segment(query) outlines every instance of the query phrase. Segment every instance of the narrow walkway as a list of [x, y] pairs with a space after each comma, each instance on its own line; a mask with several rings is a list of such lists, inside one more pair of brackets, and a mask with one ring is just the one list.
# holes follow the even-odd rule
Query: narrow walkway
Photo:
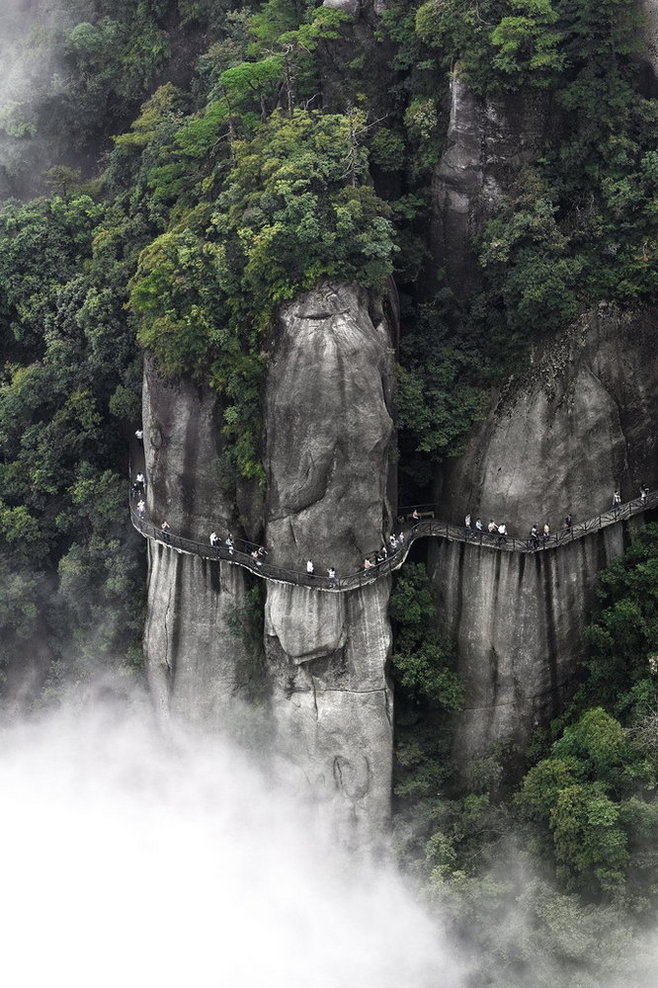
[[[658, 490], [649, 493], [646, 499], [639, 498], [559, 532], [544, 539], [541, 535], [537, 546], [529, 539], [478, 532], [429, 518], [421, 520], [405, 531], [405, 541], [383, 561], [366, 570], [361, 570], [352, 576], [331, 578], [320, 576], [310, 576], [305, 572], [290, 570], [263, 561], [259, 564], [250, 554], [237, 546], [246, 545], [236, 538], [233, 552], [223, 543], [215, 546], [182, 537], [170, 532], [164, 535], [161, 529], [140, 516], [131, 504], [131, 523], [143, 536], [185, 553], [213, 560], [219, 559], [249, 570], [258, 577], [283, 584], [308, 587], [318, 591], [345, 592], [375, 583], [378, 579], [400, 568], [407, 558], [411, 545], [419, 538], [436, 537], [455, 542], [467, 542], [483, 548], [506, 552], [532, 553], [549, 551], [571, 543], [596, 531], [621, 522], [658, 505]], [[427, 514], [426, 505], [422, 511]]]

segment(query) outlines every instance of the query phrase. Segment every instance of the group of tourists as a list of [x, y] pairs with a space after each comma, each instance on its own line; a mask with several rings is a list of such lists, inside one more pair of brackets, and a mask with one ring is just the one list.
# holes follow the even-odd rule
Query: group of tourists
[[[466, 514], [464, 521], [467, 539], [473, 534], [480, 537], [480, 542], [484, 536], [489, 536], [495, 545], [507, 544], [507, 538], [509, 534], [506, 523], [496, 523], [492, 518], [485, 527], [479, 517], [473, 522], [470, 514]], [[532, 548], [537, 548], [547, 542], [551, 535], [551, 529], [549, 523], [545, 522], [541, 529], [536, 523], [531, 527], [528, 537], [527, 544]], [[570, 531], [573, 526], [572, 516], [568, 514], [565, 518], [563, 527], [564, 531]]]
[[[481, 539], [486, 535], [490, 536], [497, 546], [506, 542], [508, 533], [506, 523], [497, 524], [492, 518], [485, 527], [479, 517], [473, 521], [470, 513], [467, 513], [464, 520], [467, 540], [472, 532]], [[534, 549], [546, 544], [551, 536], [550, 524], [546, 521], [540, 529], [536, 523], [532, 525], [527, 540], [527, 545]], [[620, 510], [622, 502], [620, 489], [613, 491], [611, 509], [615, 513]], [[568, 533], [573, 530], [573, 520], [571, 514], [567, 514], [564, 519], [562, 531]], [[639, 490], [639, 498], [644, 504], [647, 500], [649, 495], [649, 488], [642, 483]]]
[[[216, 548], [224, 544], [226, 547], [229, 555], [233, 556], [235, 552], [235, 543], [232, 534], [229, 532], [223, 541], [214, 530], [209, 537], [209, 542], [212, 548]], [[251, 549], [247, 543], [247, 548], [243, 551], [249, 555], [256, 566], [261, 567], [267, 554], [267, 549], [263, 546], [256, 546], [252, 544]]]

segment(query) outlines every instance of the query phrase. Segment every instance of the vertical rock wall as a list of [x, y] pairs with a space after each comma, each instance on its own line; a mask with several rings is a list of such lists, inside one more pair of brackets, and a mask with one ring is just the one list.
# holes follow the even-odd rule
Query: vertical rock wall
[[[278, 563], [302, 570], [310, 558], [319, 574], [334, 566], [340, 577], [357, 571], [365, 555], [378, 549], [389, 529], [390, 508], [387, 493], [393, 426], [390, 410], [393, 335], [390, 319], [364, 292], [347, 286], [328, 285], [305, 295], [283, 310], [267, 387], [267, 461], [268, 469], [267, 542]], [[392, 695], [386, 672], [391, 640], [387, 611], [390, 583], [385, 579], [374, 586], [346, 594], [317, 593], [309, 589], [268, 584], [265, 617], [266, 658], [273, 714], [281, 747], [294, 751], [294, 764], [322, 797], [335, 803], [343, 828], [364, 844], [380, 831], [389, 816], [392, 748]]]
[[492, 395], [490, 412], [460, 459], [447, 465], [440, 479], [441, 516], [458, 523], [467, 512], [507, 523], [510, 532], [526, 535], [532, 524], [548, 521], [552, 529], [560, 528], [567, 512], [576, 520], [586, 519], [610, 508], [613, 490], [620, 488], [624, 501], [638, 497], [640, 483], [658, 487], [658, 316], [651, 310], [624, 313], [609, 305], [602, 305], [561, 337], [534, 349], [530, 368], [521, 380], [510, 380], [506, 389]]
[[640, 515], [629, 521], [603, 529], [560, 549], [526, 554], [502, 552], [469, 544], [433, 541], [429, 551], [431, 577], [436, 589], [439, 618], [444, 631], [457, 640], [458, 670], [465, 686], [465, 709], [456, 719], [454, 750], [457, 761], [463, 763], [498, 741], [511, 740], [523, 748], [535, 726], [555, 716], [573, 679], [575, 664], [584, 652], [583, 629], [591, 618], [597, 574], [628, 546], [633, 531], [643, 523]]
[[[603, 303], [562, 336], [534, 347], [528, 371], [491, 395], [488, 413], [460, 458], [443, 464], [434, 478], [439, 517], [459, 524], [467, 514], [506, 523], [509, 533], [525, 536], [534, 523], [560, 529], [568, 513], [578, 522], [610, 508], [613, 490], [621, 489], [624, 501], [638, 496], [640, 483], [658, 486], [658, 361], [658, 318], [653, 310], [625, 312]], [[565, 549], [525, 556], [437, 542], [428, 547], [440, 621], [456, 641], [460, 672], [466, 684], [467, 710], [456, 721], [456, 752], [464, 758], [505, 737], [523, 744], [535, 721], [542, 722], [554, 714], [583, 651], [583, 628], [590, 616], [593, 584], [598, 572], [622, 551], [630, 530], [615, 527]], [[455, 74], [452, 80], [448, 147], [436, 169], [433, 186], [434, 246], [438, 262], [445, 265], [450, 287], [459, 299], [479, 288], [478, 266], [470, 244], [494, 211], [497, 201], [513, 184], [522, 168], [538, 156], [555, 125], [546, 96], [530, 97], [521, 93], [489, 100], [472, 95]], [[646, 0], [643, 7], [651, 16], [645, 28], [644, 57], [655, 65], [655, 0]]]
[[[388, 617], [389, 579], [350, 594], [335, 594], [269, 582], [265, 586], [265, 659], [254, 646], [248, 585], [254, 579], [237, 567], [184, 554], [158, 543], [149, 544], [149, 587], [145, 647], [151, 687], [159, 709], [208, 728], [232, 723], [237, 699], [258, 700], [281, 765], [303, 790], [332, 805], [342, 834], [365, 845], [381, 834], [389, 816], [392, 749], [392, 694], [386, 671], [392, 642]], [[281, 313], [267, 385], [265, 426], [267, 471], [266, 536], [270, 564], [304, 572], [308, 557], [323, 576], [332, 565], [340, 576], [356, 572], [389, 532], [392, 434], [391, 399], [395, 315], [390, 302], [376, 302], [367, 292], [348, 286], [326, 285], [288, 305]], [[211, 530], [235, 530], [238, 495], [229, 489], [222, 471], [221, 411], [216, 394], [185, 381], [163, 381], [148, 362], [143, 397], [148, 516], [159, 525], [166, 518], [174, 532], [204, 541]], [[240, 516], [240, 521], [257, 528], [257, 521]]]
[[[248, 618], [248, 576], [240, 569], [223, 562], [205, 560], [157, 543], [149, 543], [148, 610], [143, 643], [151, 689], [158, 709], [166, 716], [173, 713], [204, 728], [221, 728], [233, 714], [236, 696], [248, 696], [257, 686], [257, 653]], [[159, 525], [165, 518], [175, 533], [205, 541], [212, 529], [225, 536], [234, 515], [233, 497], [221, 473], [221, 411], [216, 394], [185, 381], [162, 380], [150, 360], [146, 362], [143, 396], [143, 415], [147, 516]]]

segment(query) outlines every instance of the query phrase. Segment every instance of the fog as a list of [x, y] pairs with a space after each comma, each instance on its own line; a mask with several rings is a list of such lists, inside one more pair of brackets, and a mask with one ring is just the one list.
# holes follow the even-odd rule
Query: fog
[[113, 706], [94, 711], [69, 705], [56, 713], [2, 731], [0, 759], [0, 809], [4, 855], [0, 909], [3, 982], [13, 988], [44, 986], [239, 986], [243, 988], [349, 988], [452, 988], [464, 984], [463, 972], [442, 937], [391, 867], [358, 863], [334, 847], [316, 814], [267, 781], [249, 759], [224, 742], [198, 744], [181, 734], [167, 741], [153, 728], [147, 706], [133, 705], [130, 711]]

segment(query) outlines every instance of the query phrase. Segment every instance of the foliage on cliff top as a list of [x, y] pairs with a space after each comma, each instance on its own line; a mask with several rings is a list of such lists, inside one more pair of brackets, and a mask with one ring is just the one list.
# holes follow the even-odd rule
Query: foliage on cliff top
[[[142, 252], [131, 287], [130, 306], [138, 319], [138, 340], [153, 353], [166, 374], [188, 373], [209, 383], [227, 398], [225, 421], [229, 434], [235, 435], [237, 463], [244, 475], [261, 477], [257, 440], [260, 430], [260, 386], [268, 346], [267, 337], [277, 305], [329, 278], [381, 289], [392, 270], [393, 232], [386, 205], [367, 183], [367, 156], [360, 137], [366, 122], [358, 111], [343, 115], [296, 109], [289, 116], [277, 110], [252, 133], [239, 138], [227, 135], [226, 149], [230, 157], [219, 194], [211, 202], [203, 199], [186, 215], [174, 218], [170, 227]], [[185, 123], [182, 132], [188, 136], [192, 123]], [[159, 192], [157, 174], [154, 178], [154, 194]], [[180, 147], [181, 131], [174, 138]]]

